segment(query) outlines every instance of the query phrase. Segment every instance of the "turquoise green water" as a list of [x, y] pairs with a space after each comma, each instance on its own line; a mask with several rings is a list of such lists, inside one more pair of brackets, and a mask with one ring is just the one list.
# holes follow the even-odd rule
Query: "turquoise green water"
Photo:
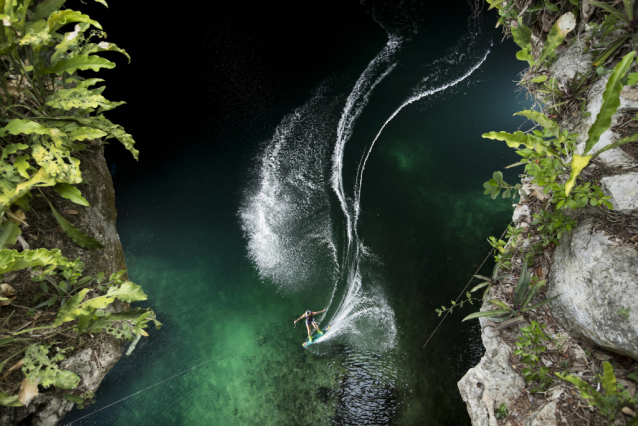
[[[461, 323], [461, 311], [448, 318], [425, 350], [423, 345], [439, 321], [433, 309], [456, 298], [489, 250], [486, 237], [500, 234], [512, 215], [509, 200], [491, 200], [482, 194], [482, 184], [498, 168], [516, 161], [503, 145], [479, 138], [481, 133], [493, 130], [514, 130], [522, 123], [510, 116], [524, 107], [513, 98], [514, 79], [523, 66], [514, 59], [515, 48], [509, 44], [489, 44], [493, 34], [484, 29], [474, 53], [456, 57], [454, 62], [435, 69], [432, 63], [463, 40], [453, 39], [439, 51], [432, 48], [427, 36], [406, 41], [366, 79], [371, 82], [398, 63], [373, 89], [342, 152], [345, 211], [332, 185], [334, 150], [345, 105], [366, 64], [345, 77], [309, 89], [279, 125], [269, 129], [269, 140], [242, 139], [250, 130], [227, 137], [224, 143], [208, 144], [205, 136], [191, 143], [192, 150], [172, 154], [162, 167], [118, 192], [118, 226], [132, 279], [143, 286], [163, 326], [139, 342], [131, 357], [124, 356], [99, 387], [96, 405], [70, 413], [68, 423], [98, 425], [246, 425], [343, 425], [382, 424], [469, 425], [469, 419], [455, 384], [483, 353], [477, 323]], [[307, 334], [303, 322], [294, 329], [292, 321], [308, 309], [319, 310], [327, 307], [327, 314], [318, 316], [322, 327], [331, 324], [330, 334], [308, 349], [301, 348]], [[451, 82], [478, 65], [489, 48], [485, 61], [463, 81], [403, 107], [378, 134], [384, 123], [409, 97]], [[373, 139], [362, 180], [356, 178]], [[355, 224], [348, 238], [348, 223]], [[467, 28], [463, 18], [458, 28]], [[505, 179], [516, 179], [513, 171]]]

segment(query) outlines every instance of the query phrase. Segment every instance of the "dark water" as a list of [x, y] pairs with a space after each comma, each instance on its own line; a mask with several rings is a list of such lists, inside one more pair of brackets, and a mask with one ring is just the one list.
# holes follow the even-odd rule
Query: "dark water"
[[[115, 42], [130, 50], [134, 63], [115, 69], [128, 77], [113, 77], [105, 95], [115, 100], [126, 99], [130, 104], [111, 116], [137, 138], [141, 153], [139, 166], [112, 144], [106, 158], [115, 168], [119, 230], [132, 279], [143, 286], [164, 327], [141, 341], [130, 357], [124, 356], [100, 386], [95, 406], [72, 412], [65, 421], [77, 424], [195, 424], [352, 425], [375, 424], [463, 425], [471, 423], [455, 384], [483, 353], [477, 323], [461, 323], [462, 311], [448, 318], [425, 350], [422, 346], [439, 322], [434, 309], [457, 296], [490, 249], [485, 237], [499, 235], [511, 216], [511, 203], [482, 196], [482, 184], [493, 171], [516, 161], [503, 145], [479, 137], [488, 130], [515, 130], [522, 122], [511, 115], [525, 106], [514, 95], [516, 74], [525, 67], [514, 59], [515, 45], [502, 41], [491, 15], [468, 20], [470, 10], [463, 1], [432, 5], [421, 2], [335, 2], [321, 4], [195, 2], [186, 16], [165, 9], [126, 14], [114, 4], [109, 13], [95, 12]], [[307, 309], [327, 309], [319, 323], [332, 326], [320, 343], [303, 350], [305, 325], [291, 323]], [[174, 20], [161, 30], [156, 24]]]

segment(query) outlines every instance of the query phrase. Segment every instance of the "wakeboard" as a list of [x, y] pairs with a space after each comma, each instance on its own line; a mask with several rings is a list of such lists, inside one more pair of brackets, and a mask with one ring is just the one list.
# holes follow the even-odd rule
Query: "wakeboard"
[[[323, 335], [321, 334], [316, 333], [313, 335], [313, 339], [312, 342], [307, 339], [306, 338], [306, 342], [303, 343], [303, 347], [306, 347], [311, 345], [315, 343], [323, 337]], [[330, 326], [328, 326], [323, 329], [323, 331], [324, 333], [330, 329]]]

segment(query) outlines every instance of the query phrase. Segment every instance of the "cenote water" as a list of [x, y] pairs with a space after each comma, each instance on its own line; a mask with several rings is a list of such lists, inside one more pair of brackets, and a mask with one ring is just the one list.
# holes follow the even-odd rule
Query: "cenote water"
[[[139, 108], [158, 109], [152, 119], [137, 126], [132, 123], [140, 117], [124, 115], [119, 120], [140, 142], [140, 165], [128, 161], [119, 151], [107, 152], [117, 192], [118, 225], [131, 279], [141, 284], [150, 298], [142, 306], [152, 306], [164, 327], [150, 330], [130, 356], [124, 355], [99, 387], [96, 404], [74, 411], [62, 423], [76, 425], [469, 425], [470, 421], [455, 384], [483, 356], [478, 322], [460, 322], [476, 305], [449, 316], [425, 349], [422, 346], [440, 321], [434, 310], [456, 298], [490, 250], [485, 238], [500, 234], [511, 218], [511, 200], [493, 200], [481, 193], [492, 172], [518, 160], [502, 144], [479, 136], [493, 130], [515, 131], [524, 122], [511, 116], [528, 105], [521, 96], [517, 100], [514, 81], [525, 65], [515, 60], [516, 47], [494, 28], [496, 18], [485, 10], [476, 19], [463, 1], [432, 7], [417, 2], [348, 4], [346, 19], [319, 25], [316, 21], [339, 14], [339, 2], [328, 5], [334, 10], [313, 15], [311, 9], [295, 15], [291, 2], [288, 20], [306, 20], [293, 25], [302, 40], [304, 25], [308, 31], [321, 29], [326, 48], [314, 59], [313, 44], [299, 49], [284, 46], [268, 32], [260, 44], [223, 41], [238, 18], [239, 32], [258, 40], [272, 17], [248, 12], [226, 15], [223, 6], [205, 31], [204, 17], [195, 18], [198, 35], [180, 52], [145, 46], [161, 56], [179, 55], [182, 67], [190, 60], [198, 65], [193, 66], [193, 81], [178, 84], [190, 90], [168, 93], [172, 106], [148, 102]], [[324, 339], [307, 349], [301, 347], [306, 337], [303, 321], [295, 329], [292, 321], [308, 309], [327, 312], [317, 316], [321, 326], [332, 325]], [[131, 51], [139, 69], [151, 58], [126, 40], [114, 40]], [[117, 91], [131, 105], [154, 87]], [[264, 48], [293, 50], [270, 58], [276, 65], [258, 62], [271, 53], [259, 53]], [[265, 73], [252, 87], [243, 83], [244, 73]], [[234, 87], [213, 101], [205, 97], [218, 86]], [[271, 69], [292, 67], [268, 87]], [[173, 92], [171, 79], [162, 80], [160, 91]], [[203, 46], [221, 46], [208, 58]], [[517, 171], [507, 171], [505, 180], [515, 181]], [[216, 110], [206, 111], [205, 102], [216, 103]], [[207, 6], [193, 13], [206, 17]]]

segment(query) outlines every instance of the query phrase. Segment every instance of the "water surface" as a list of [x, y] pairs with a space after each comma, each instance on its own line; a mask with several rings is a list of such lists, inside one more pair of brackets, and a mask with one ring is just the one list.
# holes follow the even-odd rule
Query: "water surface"
[[[469, 418], [455, 384], [482, 354], [478, 323], [461, 323], [462, 312], [448, 318], [425, 350], [422, 346], [440, 321], [433, 309], [456, 298], [489, 250], [486, 237], [500, 234], [511, 216], [511, 202], [482, 196], [482, 184], [496, 170], [517, 160], [502, 145], [479, 136], [490, 130], [514, 130], [523, 123], [511, 115], [525, 106], [514, 94], [516, 74], [525, 67], [514, 59], [515, 46], [502, 40], [491, 16], [469, 21], [464, 1], [446, 10], [426, 10], [417, 2], [406, 2], [405, 10], [375, 2], [350, 8], [363, 32], [350, 32], [345, 24], [331, 42], [348, 37], [348, 42], [329, 50], [325, 67], [290, 83], [298, 92], [263, 97], [255, 86], [256, 105], [237, 107], [251, 115], [193, 117], [188, 126], [198, 129], [170, 142], [188, 148], [151, 154], [151, 163], [137, 173], [123, 156], [109, 153], [109, 162], [118, 164], [114, 177], [118, 200], [118, 225], [132, 280], [142, 285], [150, 299], [141, 305], [153, 307], [164, 327], [140, 341], [131, 356], [124, 356], [101, 384], [95, 406], [72, 412], [65, 421], [77, 424], [363, 425], [368, 424], [470, 425]], [[332, 328], [321, 342], [304, 350], [305, 325], [292, 322], [306, 310], [329, 309], [319, 322]], [[152, 134], [159, 140], [173, 137], [170, 129]], [[236, 53], [219, 56], [223, 67]], [[191, 93], [194, 105], [206, 93]], [[237, 97], [249, 96], [240, 84]], [[356, 40], [368, 30], [371, 37]], [[516, 171], [505, 175], [513, 182]]]

